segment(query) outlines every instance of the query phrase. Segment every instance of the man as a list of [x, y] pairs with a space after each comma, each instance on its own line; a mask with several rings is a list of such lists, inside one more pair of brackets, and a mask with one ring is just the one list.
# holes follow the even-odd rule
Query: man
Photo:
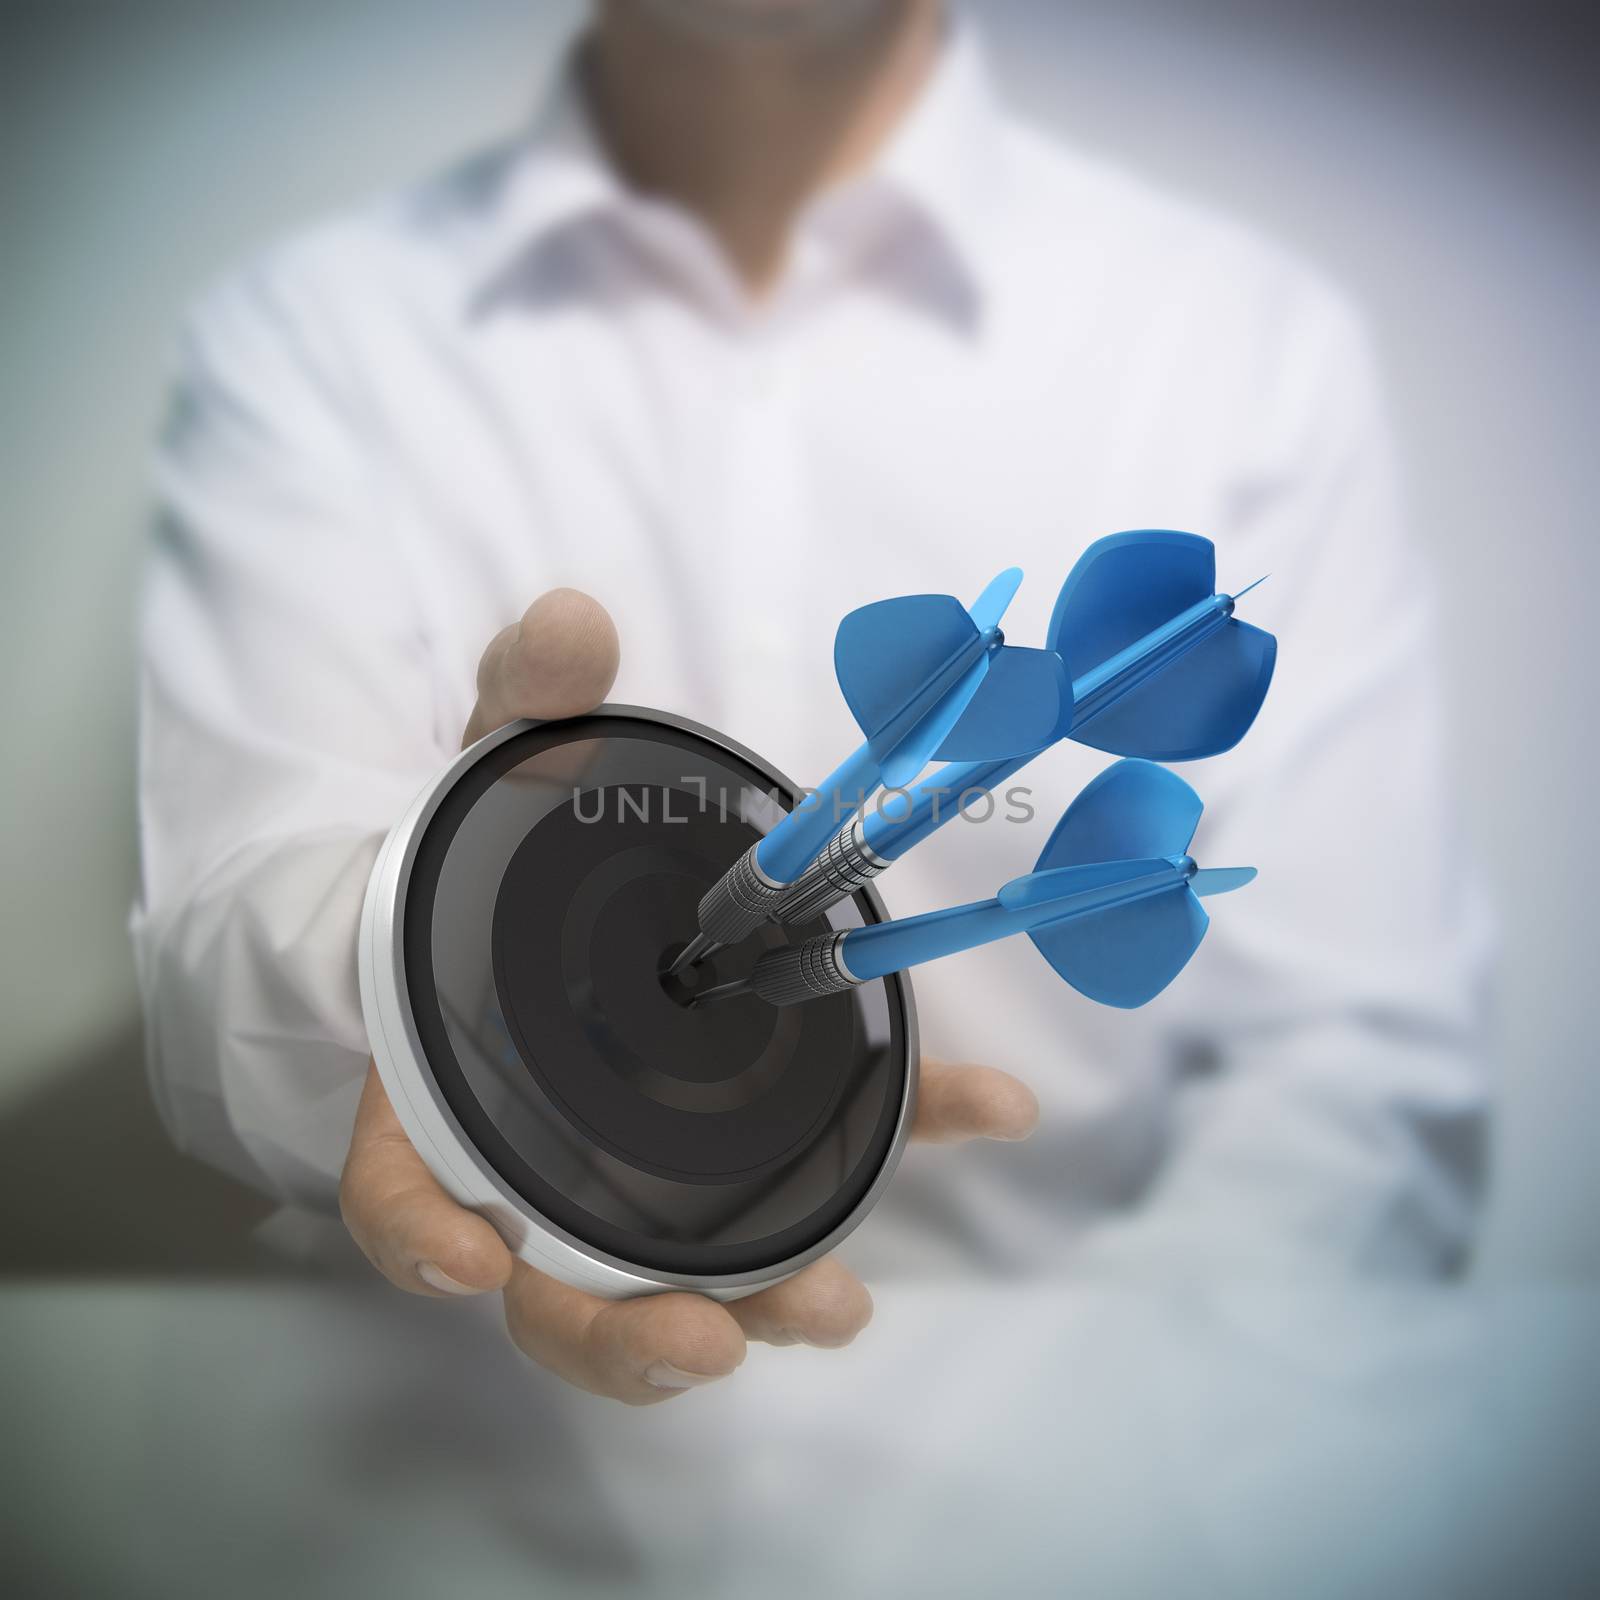
[[[478, 161], [289, 243], [214, 293], [193, 316], [158, 477], [163, 506], [145, 605], [143, 903], [135, 924], [159, 1099], [178, 1141], [293, 1204], [340, 1204], [352, 1234], [390, 1280], [419, 1295], [503, 1291], [513, 1338], [535, 1360], [577, 1385], [632, 1402], [657, 1400], [732, 1372], [748, 1341], [847, 1343], [871, 1314], [862, 1282], [833, 1260], [731, 1308], [685, 1294], [609, 1306], [514, 1262], [489, 1225], [449, 1202], [409, 1146], [367, 1061], [352, 960], [360, 896], [381, 835], [455, 746], [518, 716], [570, 716], [609, 693], [623, 640], [622, 697], [688, 713], [747, 741], [793, 772], [822, 772], [851, 736], [826, 674], [826, 640], [849, 605], [916, 587], [971, 592], [1013, 559], [1031, 572], [1007, 630], [1031, 643], [1078, 548], [1119, 526], [1188, 526], [1215, 536], [1230, 588], [1272, 570], [1252, 617], [1282, 634], [1284, 654], [1268, 709], [1240, 750], [1189, 775], [1209, 802], [1204, 854], [1262, 868], [1175, 989], [1136, 1017], [1089, 1014], [1027, 952], [993, 946], [932, 971], [917, 991], [930, 1051], [1017, 1068], [925, 1066], [918, 1133], [947, 1141], [1027, 1135], [1043, 1100], [1047, 1133], [1024, 1149], [912, 1168], [850, 1250], [868, 1276], [1230, 1263], [1256, 1271], [1440, 1271], [1460, 1262], [1469, 1236], [1484, 1093], [1471, 1047], [1478, 922], [1450, 874], [1425, 591], [1397, 524], [1371, 368], [1357, 324], [1334, 296], [1272, 249], [1043, 142], [999, 108], [976, 43], [930, 0], [607, 0], [535, 131]], [[978, 897], [1030, 864], [1056, 812], [1100, 762], [1072, 746], [1031, 767], [1033, 827], [959, 825], [897, 867], [888, 892], [896, 911]]]

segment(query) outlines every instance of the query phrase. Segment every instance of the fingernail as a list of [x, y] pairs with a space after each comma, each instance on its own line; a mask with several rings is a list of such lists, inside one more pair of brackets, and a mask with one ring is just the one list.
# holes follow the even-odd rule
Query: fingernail
[[680, 1390], [705, 1385], [719, 1380], [724, 1374], [700, 1374], [687, 1372], [662, 1359], [650, 1364], [644, 1373], [645, 1380], [653, 1386], [664, 1389]]
[[453, 1295], [473, 1295], [482, 1292], [453, 1278], [431, 1262], [422, 1262], [416, 1268], [417, 1276], [429, 1286], [439, 1291]]

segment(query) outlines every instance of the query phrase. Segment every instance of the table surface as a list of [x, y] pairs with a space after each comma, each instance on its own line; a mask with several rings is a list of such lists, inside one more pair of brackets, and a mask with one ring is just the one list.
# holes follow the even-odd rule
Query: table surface
[[1486, 1289], [1088, 1288], [1032, 1283], [906, 1283], [880, 1288], [875, 1324], [849, 1352], [755, 1349], [736, 1379], [641, 1412], [571, 1393], [520, 1359], [504, 1338], [496, 1303], [421, 1302], [357, 1280], [289, 1278], [247, 1284], [26, 1282], [0, 1288], [8, 1571], [28, 1578], [14, 1593], [298, 1595], [1004, 1595], [1541, 1596], [1600, 1592], [1600, 1291], [1549, 1286]]

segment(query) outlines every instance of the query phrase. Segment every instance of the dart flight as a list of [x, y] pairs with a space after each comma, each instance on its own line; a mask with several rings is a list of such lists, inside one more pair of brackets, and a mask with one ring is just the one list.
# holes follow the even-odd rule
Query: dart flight
[[1143, 1005], [1166, 988], [1193, 956], [1210, 923], [1200, 898], [1237, 889], [1255, 878], [1254, 868], [1200, 869], [1187, 852], [1204, 807], [1197, 793], [1178, 776], [1145, 760], [1120, 760], [1088, 785], [1063, 815], [1032, 872], [1007, 884], [992, 899], [814, 938], [763, 954], [748, 978], [707, 990], [693, 1004], [703, 1006], [749, 996], [780, 1006], [833, 994], [905, 968], [1025, 932], [1057, 973], [1081, 994], [1102, 1004], [1126, 1009]]
[[[1214, 756], [1234, 747], [1249, 729], [1269, 689], [1276, 658], [1276, 638], [1234, 616], [1235, 596], [1215, 593], [1215, 548], [1202, 536], [1169, 530], [1135, 530], [1100, 538], [1084, 552], [1064, 583], [1052, 615], [1046, 645], [1059, 654], [1071, 679], [1072, 719], [1063, 736], [1120, 756], [1167, 762]], [[957, 762], [940, 769], [876, 810], [845, 824], [776, 908], [773, 919], [785, 923], [805, 922], [866, 883], [952, 818], [968, 795], [994, 792], [1040, 752], [1031, 748], [1010, 756]]]

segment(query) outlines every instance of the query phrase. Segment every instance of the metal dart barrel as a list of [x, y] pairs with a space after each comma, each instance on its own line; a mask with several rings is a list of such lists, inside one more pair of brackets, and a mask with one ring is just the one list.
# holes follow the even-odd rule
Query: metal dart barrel
[[830, 841], [826, 848], [798, 880], [786, 889], [771, 914], [774, 920], [786, 925], [800, 923], [819, 915], [874, 879], [891, 864], [889, 859], [878, 855], [867, 843], [862, 818], [855, 818]]
[[841, 931], [817, 936], [800, 944], [769, 951], [761, 957], [747, 978], [705, 991], [693, 1004], [698, 1007], [750, 993], [771, 1005], [783, 1007], [841, 992], [858, 986], [863, 980], [856, 978], [844, 963], [841, 950], [847, 933]]

